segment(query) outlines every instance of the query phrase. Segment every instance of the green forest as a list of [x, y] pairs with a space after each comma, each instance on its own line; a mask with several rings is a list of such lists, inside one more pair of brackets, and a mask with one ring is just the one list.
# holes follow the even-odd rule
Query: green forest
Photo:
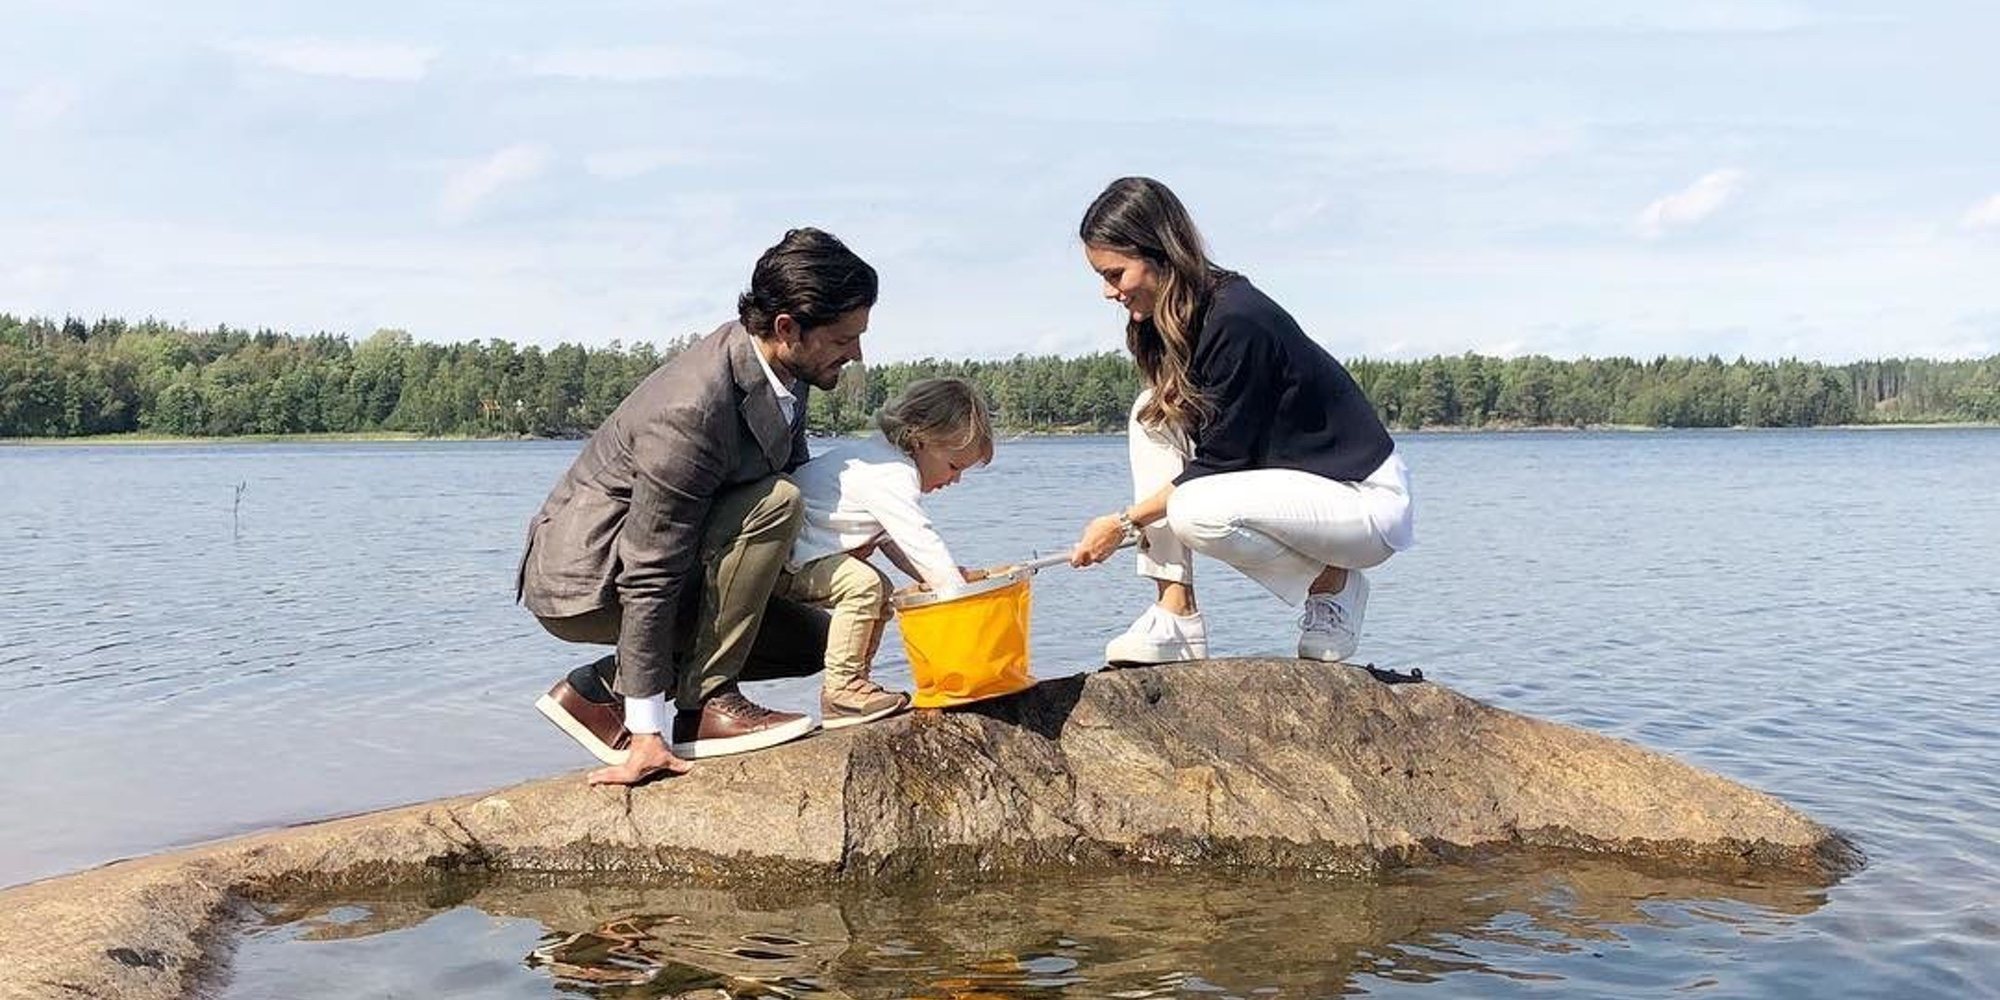
[[[594, 428], [641, 378], [694, 339], [691, 335], [655, 345], [520, 347], [501, 339], [439, 345], [386, 329], [359, 341], [325, 333], [308, 336], [227, 328], [196, 330], [155, 322], [22, 319], [0, 314], [0, 437], [72, 437], [133, 433], [190, 436], [395, 432], [440, 436], [579, 436]], [[1839, 365], [1794, 360], [1493, 358], [1469, 354], [1404, 361], [1354, 359], [1346, 364], [1389, 424], [1397, 428], [1639, 425], [1661, 427], [1794, 427], [1857, 423], [2000, 422], [2000, 357], [1962, 361], [1887, 359]], [[1009, 432], [1120, 430], [1138, 385], [1136, 371], [1120, 352], [1077, 357], [1024, 356], [992, 361], [930, 360], [849, 367], [836, 391], [813, 393], [809, 414], [812, 429], [830, 434], [858, 429], [884, 400], [913, 379], [942, 374], [965, 376], [981, 386]]]

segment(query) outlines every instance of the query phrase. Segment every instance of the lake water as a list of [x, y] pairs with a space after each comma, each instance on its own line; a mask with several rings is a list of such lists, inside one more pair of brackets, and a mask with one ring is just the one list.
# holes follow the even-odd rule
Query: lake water
[[[864, 996], [1319, 995], [1349, 991], [1924, 995], [2000, 994], [2000, 430], [1403, 435], [1419, 498], [1419, 545], [1377, 571], [1362, 658], [1409, 667], [1490, 703], [1629, 739], [1772, 792], [1855, 838], [1871, 863], [1832, 888], [1715, 884], [1590, 860], [1511, 862], [1479, 870], [1414, 872], [1379, 884], [1130, 875], [1084, 889], [1010, 886], [917, 888], [898, 896], [753, 901], [682, 891], [493, 882], [440, 898], [351, 900], [279, 914], [237, 954], [237, 995], [342, 996], [339, 976], [314, 993], [314, 962], [381, 966], [384, 979], [442, 996], [663, 995], [591, 976], [645, 965], [646, 941], [736, 956], [692, 965], [712, 977], [730, 962], [778, 962], [783, 990]], [[530, 708], [535, 695], [585, 655], [545, 635], [510, 597], [524, 522], [579, 445], [555, 442], [0, 448], [0, 885], [269, 826], [497, 786], [590, 763]], [[1084, 519], [1125, 500], [1122, 439], [1012, 441], [932, 506], [961, 563], [999, 563], [1066, 546]], [[1088, 669], [1151, 591], [1125, 565], [1045, 573], [1036, 583], [1035, 670], [1044, 677]], [[1211, 565], [1200, 581], [1218, 654], [1283, 653], [1294, 636], [1289, 611], [1225, 568]], [[778, 708], [811, 705], [811, 681], [752, 691]], [[907, 684], [892, 636], [879, 675]], [[981, 920], [988, 932], [943, 934], [935, 926]]]

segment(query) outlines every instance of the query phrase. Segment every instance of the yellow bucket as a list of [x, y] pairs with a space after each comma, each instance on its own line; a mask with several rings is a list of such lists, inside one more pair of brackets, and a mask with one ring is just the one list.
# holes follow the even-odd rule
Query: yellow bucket
[[903, 640], [916, 686], [913, 704], [919, 708], [943, 708], [1011, 694], [1035, 685], [1028, 671], [1030, 602], [1029, 571], [1014, 571], [973, 583], [947, 596], [925, 591], [900, 595], [895, 600]]

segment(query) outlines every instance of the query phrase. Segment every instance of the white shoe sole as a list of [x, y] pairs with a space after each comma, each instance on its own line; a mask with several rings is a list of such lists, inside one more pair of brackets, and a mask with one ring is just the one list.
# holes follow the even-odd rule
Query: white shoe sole
[[1325, 662], [1349, 662], [1358, 648], [1358, 643], [1343, 650], [1329, 647], [1322, 647], [1302, 643], [1297, 649], [1297, 658]]
[[613, 749], [563, 710], [553, 697], [544, 694], [537, 701], [535, 706], [546, 718], [605, 764], [617, 766], [627, 763], [630, 751]]
[[821, 729], [828, 731], [832, 731], [880, 720], [901, 713], [911, 706], [907, 698], [903, 703], [865, 715], [829, 715], [822, 710]]
[[757, 751], [798, 739], [811, 733], [818, 725], [809, 716], [796, 720], [736, 737], [700, 740], [672, 744], [670, 749], [677, 756], [690, 760], [718, 757]]
[[1208, 658], [1206, 646], [1197, 647], [1185, 644], [1176, 644], [1172, 646], [1150, 645], [1135, 643], [1121, 643], [1114, 641], [1106, 649], [1106, 663], [1113, 666], [1141, 666], [1194, 661]]

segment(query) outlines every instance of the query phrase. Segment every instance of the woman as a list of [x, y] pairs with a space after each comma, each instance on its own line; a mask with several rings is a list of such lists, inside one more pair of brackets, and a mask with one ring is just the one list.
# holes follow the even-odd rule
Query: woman
[[1356, 651], [1369, 588], [1363, 572], [1414, 543], [1408, 472], [1370, 403], [1343, 366], [1303, 332], [1291, 316], [1244, 278], [1211, 263], [1189, 214], [1168, 187], [1150, 178], [1116, 180], [1088, 207], [1079, 229], [1087, 260], [1104, 282], [1104, 294], [1128, 311], [1126, 339], [1145, 383], [1132, 412], [1128, 437], [1136, 503], [1088, 522], [1072, 553], [1073, 566], [1098, 564], [1134, 534], [1140, 538], [1139, 572], [1157, 582], [1159, 600], [1107, 646], [1106, 661], [1119, 666], [1206, 658], [1208, 628], [1195, 599], [1193, 552], [1230, 564], [1301, 611], [1298, 656], [1329, 661], [1345, 660]]

